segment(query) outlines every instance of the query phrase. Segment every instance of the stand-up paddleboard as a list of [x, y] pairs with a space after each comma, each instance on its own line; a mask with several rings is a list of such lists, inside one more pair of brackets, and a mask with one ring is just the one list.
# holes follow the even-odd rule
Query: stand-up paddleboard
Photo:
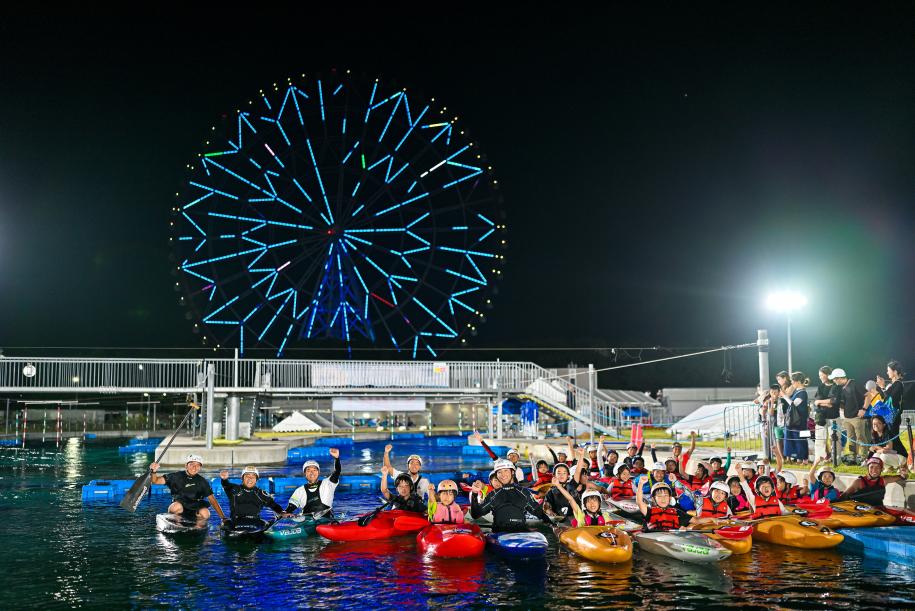
[[519, 532], [515, 533], [491, 533], [486, 536], [487, 543], [492, 550], [503, 557], [523, 560], [544, 558], [548, 547], [548, 542], [545, 536], [539, 532]]

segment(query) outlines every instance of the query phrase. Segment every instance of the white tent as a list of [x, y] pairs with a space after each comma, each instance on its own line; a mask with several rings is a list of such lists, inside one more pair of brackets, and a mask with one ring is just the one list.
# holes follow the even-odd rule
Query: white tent
[[667, 431], [670, 435], [677, 434], [688, 436], [692, 430], [705, 439], [723, 439], [725, 432], [725, 410], [730, 409], [731, 416], [727, 424], [733, 429], [739, 427], [741, 436], [759, 436], [758, 424], [756, 430], [751, 430], [755, 421], [755, 415], [757, 408], [751, 403], [745, 402], [721, 403], [703, 405], [670, 427]]
[[276, 425], [271, 429], [275, 432], [293, 432], [316, 431], [320, 431], [321, 427], [298, 411], [296, 411]]

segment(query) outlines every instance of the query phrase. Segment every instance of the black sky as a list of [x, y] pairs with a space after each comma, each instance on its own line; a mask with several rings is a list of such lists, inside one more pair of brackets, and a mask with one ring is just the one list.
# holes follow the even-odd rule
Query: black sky
[[[309, 10], [166, 12], [131, 17], [108, 14], [0, 14], [0, 344], [8, 354], [36, 353], [20, 347], [69, 346], [198, 347], [172, 287], [168, 223], [172, 199], [213, 120], [270, 83], [294, 74], [345, 68], [390, 79], [448, 101], [487, 152], [503, 188], [511, 243], [496, 305], [472, 346], [708, 346], [752, 341], [757, 328], [768, 328], [774, 340], [773, 370], [784, 368], [784, 319], [766, 311], [762, 299], [771, 288], [805, 292], [812, 302], [794, 318], [794, 366], [812, 374], [821, 363], [845, 367], [865, 379], [892, 357], [915, 369], [913, 300], [915, 157], [915, 5], [907, 3], [838, 6], [833, 3], [724, 11], [710, 6], [678, 13], [660, 6], [639, 13], [617, 8], [545, 13], [529, 4], [496, 15], [487, 4], [367, 10], [348, 5], [329, 15]], [[605, 384], [639, 387], [718, 384], [721, 355], [672, 366], [627, 370], [601, 380]], [[610, 362], [608, 353], [578, 351], [451, 353], [446, 358], [534, 359], [546, 366]], [[754, 383], [755, 354], [734, 356], [735, 383]], [[302, 351], [289, 356], [342, 356]]]

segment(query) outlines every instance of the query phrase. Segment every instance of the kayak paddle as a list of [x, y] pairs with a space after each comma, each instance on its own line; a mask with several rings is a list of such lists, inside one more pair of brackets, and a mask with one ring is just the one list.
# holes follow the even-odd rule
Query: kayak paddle
[[357, 524], [361, 527], [367, 526], [380, 512], [389, 507], [393, 504], [393, 499], [380, 506], [371, 512], [361, 517], [357, 520]]
[[[148, 468], [145, 473], [136, 479], [122, 500], [120, 506], [130, 512], [134, 512], [142, 499], [151, 486], [152, 471]], [[185, 423], [194, 411], [200, 409], [198, 404], [191, 402], [192, 406], [168, 441], [165, 447], [154, 462], [158, 462], [162, 458]]]

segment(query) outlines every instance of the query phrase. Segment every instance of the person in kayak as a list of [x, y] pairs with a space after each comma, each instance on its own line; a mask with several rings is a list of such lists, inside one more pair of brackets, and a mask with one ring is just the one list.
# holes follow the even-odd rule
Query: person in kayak
[[519, 450], [516, 448], [511, 448], [506, 455], [506, 458], [514, 465], [516, 482], [520, 483], [525, 481], [525, 474], [523, 468], [519, 464], [521, 457]]
[[886, 483], [899, 483], [904, 486], [909, 474], [907, 466], [902, 464], [899, 469], [899, 475], [882, 475], [884, 465], [882, 460], [876, 457], [872, 457], [865, 461], [866, 475], [859, 476], [841, 495], [840, 500], [848, 500], [852, 499], [873, 505], [880, 506], [884, 504], [885, 489]]
[[552, 518], [557, 521], [563, 521], [572, 515], [572, 506], [567, 502], [567, 497], [560, 492], [560, 488], [566, 490], [573, 498], [578, 496], [577, 487], [577, 483], [571, 479], [571, 475], [569, 467], [563, 463], [559, 463], [553, 468], [554, 484], [546, 494], [543, 504], [544, 511]]
[[332, 508], [336, 488], [338, 484], [342, 468], [339, 458], [339, 450], [335, 448], [329, 448], [329, 455], [334, 458], [334, 469], [329, 477], [319, 481], [320, 467], [317, 461], [309, 460], [303, 464], [303, 471], [307, 483], [296, 488], [289, 500], [285, 509], [285, 513], [293, 513], [300, 509], [303, 514], [329, 513]]
[[[387, 478], [390, 473], [388, 466], [383, 466], [381, 472], [381, 485], [380, 489], [383, 496], [394, 509], [426, 514], [428, 510], [427, 504], [422, 499], [414, 488], [413, 481], [407, 473], [400, 473], [395, 479], [394, 483], [397, 494], [392, 494], [388, 489], [387, 482]], [[429, 492], [427, 488], [423, 493], [427, 496]]]
[[[623, 462], [632, 467], [634, 466], [634, 461], [638, 458], [642, 458], [642, 451], [644, 447], [644, 442], [640, 445], [630, 442], [627, 446], [627, 456], [623, 458]], [[644, 458], [641, 463], [644, 467]]]
[[257, 468], [253, 466], [245, 466], [242, 472], [242, 485], [236, 484], [229, 481], [229, 470], [220, 471], [221, 485], [228, 498], [230, 507], [230, 522], [234, 523], [241, 519], [258, 519], [261, 511], [265, 507], [269, 508], [279, 517], [286, 517], [290, 516], [268, 493], [256, 486], [259, 476]]
[[457, 484], [451, 480], [443, 480], [437, 485], [438, 501], [435, 495], [436, 489], [430, 484], [428, 509], [427, 513], [429, 521], [434, 524], [459, 524], [464, 523], [464, 514], [460, 507], [455, 503], [458, 490]]
[[673, 530], [684, 530], [693, 518], [689, 514], [672, 504], [672, 489], [667, 483], [659, 482], [652, 485], [650, 492], [651, 504], [646, 503], [641, 485], [636, 488], [636, 501], [640, 511], [644, 517], [644, 529], [648, 532], [653, 532]]
[[738, 464], [738, 468], [737, 471], [738, 475], [743, 475], [743, 479], [751, 489], [755, 484], [756, 479], [758, 476], [753, 463], [745, 461]]
[[608, 492], [612, 500], [630, 499], [635, 497], [635, 491], [633, 487], [634, 481], [632, 477], [631, 470], [626, 464], [623, 463], [618, 465], [616, 474], [609, 483], [608, 488]]
[[808, 474], [808, 481], [812, 482], [809, 486], [809, 492], [811, 497], [814, 501], [825, 498], [832, 502], [837, 501], [842, 493], [834, 485], [836, 479], [835, 473], [829, 465], [819, 468], [819, 464], [824, 460], [824, 457], [817, 457], [814, 462]]
[[683, 474], [671, 473], [681, 485], [693, 492], [699, 491], [706, 487], [711, 483], [712, 479], [709, 474], [709, 468], [705, 462], [699, 462], [697, 466], [694, 474], [684, 473]]
[[619, 463], [619, 453], [614, 449], [608, 449], [604, 462], [604, 474], [609, 473], [612, 477], [616, 472], [616, 468]]
[[574, 528], [581, 526], [602, 526], [610, 523], [611, 519], [608, 512], [602, 511], [601, 508], [603, 498], [600, 492], [593, 490], [586, 491], [581, 498], [581, 505], [566, 491], [560, 488], [560, 492], [564, 494], [572, 510], [573, 518], [570, 525]]
[[[755, 483], [755, 493], [749, 500], [754, 512], [750, 515], [751, 519], [756, 519], [780, 515], [787, 512], [775, 493], [775, 485], [771, 477], [767, 475], [758, 476]], [[738, 477], [741, 478], [742, 483], [746, 483], [742, 472], [738, 472]]]
[[645, 463], [643, 457], [638, 456], [631, 462], [631, 472], [633, 476], [644, 475], [648, 473], [648, 471], [645, 467]]
[[789, 471], [779, 471], [776, 475], [775, 481], [776, 485], [776, 494], [779, 500], [784, 504], [794, 504], [801, 498], [807, 496], [807, 489], [799, 487], [797, 478], [795, 474]]
[[710, 477], [715, 481], [726, 481], [728, 472], [730, 468], [732, 459], [730, 447], [727, 447], [726, 462], [722, 463], [722, 459], [716, 455], [709, 460], [710, 468]]
[[652, 488], [658, 483], [664, 483], [670, 486], [671, 482], [664, 464], [660, 462], [655, 462], [647, 476], [641, 476], [637, 482], [636, 486], [642, 489], [643, 495], [649, 495]]
[[[492, 532], [519, 532], [527, 530], [527, 514], [533, 515], [549, 525], [555, 525], [554, 521], [547, 515], [530, 490], [519, 486], [515, 477], [515, 466], [510, 460], [500, 459], [494, 463], [494, 470], [502, 488], [489, 493], [480, 503], [479, 494], [471, 496], [471, 516], [476, 520], [488, 513], [492, 513], [493, 519]], [[476, 482], [473, 490], [478, 491], [481, 486]]]
[[747, 512], [752, 510], [749, 500], [749, 496], [748, 489], [738, 476], [731, 476], [726, 482], [729, 489], [728, 504], [733, 513], [743, 512]]
[[553, 475], [550, 470], [549, 465], [546, 460], [538, 460], [536, 464], [536, 478], [530, 485], [530, 487], [537, 487], [552, 482], [553, 478]]
[[185, 470], [168, 474], [164, 476], [158, 475], [159, 463], [153, 463], [149, 466], [152, 473], [151, 483], [156, 484], [165, 484], [169, 489], [172, 495], [172, 502], [167, 509], [169, 513], [180, 515], [187, 513], [194, 514], [199, 521], [209, 520], [210, 514], [208, 507], [212, 505], [219, 517], [224, 521], [227, 518], [215, 497], [209, 482], [199, 474], [202, 464], [202, 458], [198, 455], [191, 454], [186, 459]]
[[[422, 458], [418, 455], [414, 454], [408, 457], [407, 462], [407, 476], [411, 483], [412, 492], [421, 497], [426, 497], [428, 493], [429, 480], [421, 475], [420, 471], [423, 464]], [[403, 473], [392, 466], [390, 458], [390, 453], [393, 448], [392, 444], [387, 444], [384, 450], [383, 463], [387, 468], [392, 478], [396, 479]]]
[[729, 487], [723, 482], [718, 481], [711, 484], [709, 496], [703, 497], [701, 502], [695, 511], [695, 515], [702, 518], [719, 519], [730, 517], [733, 513], [728, 502], [730, 494]]

